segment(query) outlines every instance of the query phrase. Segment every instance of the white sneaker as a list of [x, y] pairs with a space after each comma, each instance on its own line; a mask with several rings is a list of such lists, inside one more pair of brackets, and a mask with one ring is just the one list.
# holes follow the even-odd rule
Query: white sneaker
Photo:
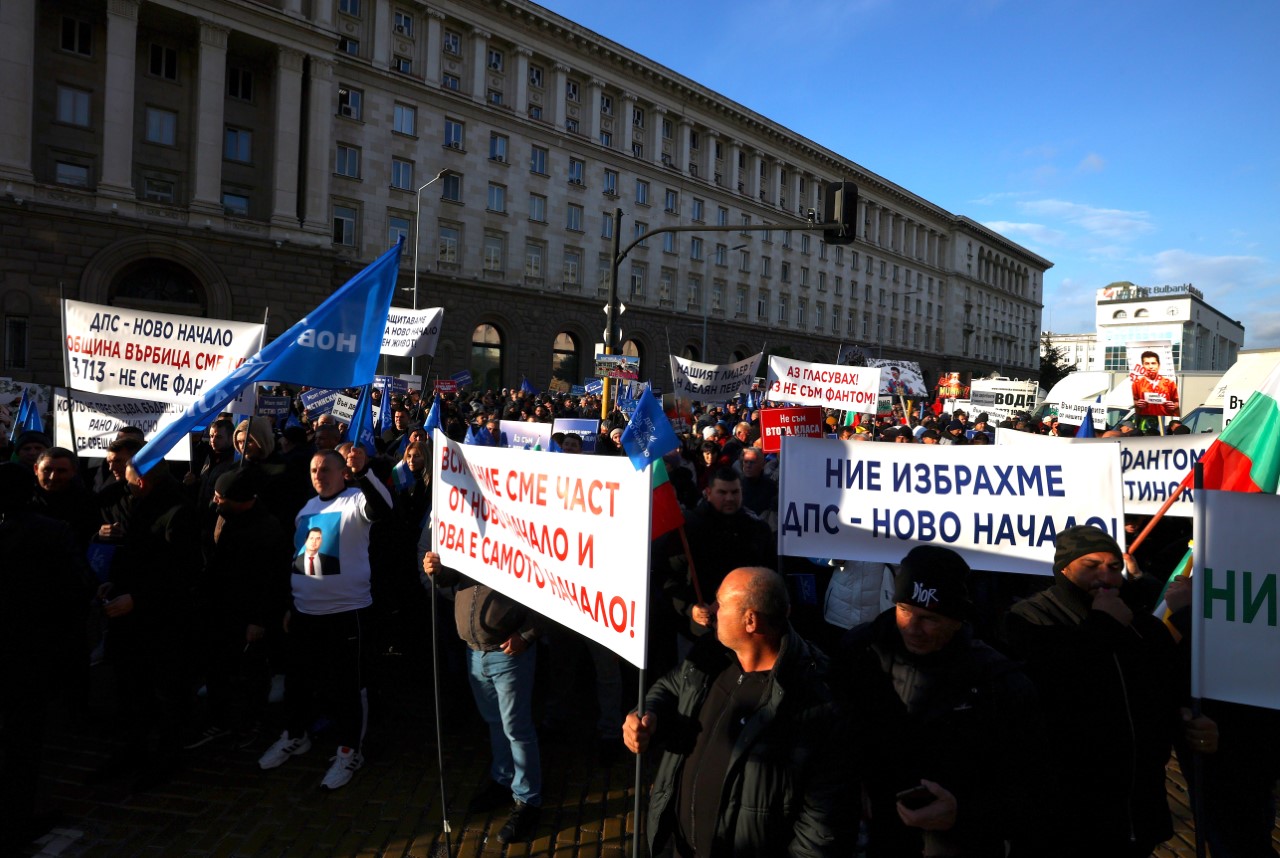
[[298, 738], [291, 738], [287, 730], [281, 734], [279, 739], [260, 757], [258, 762], [261, 769], [267, 770], [279, 767], [292, 757], [305, 753], [311, 749], [311, 741], [306, 734]]
[[342, 745], [332, 759], [332, 764], [321, 782], [321, 787], [331, 790], [336, 790], [346, 785], [352, 778], [354, 774], [363, 765], [363, 755], [351, 748]]

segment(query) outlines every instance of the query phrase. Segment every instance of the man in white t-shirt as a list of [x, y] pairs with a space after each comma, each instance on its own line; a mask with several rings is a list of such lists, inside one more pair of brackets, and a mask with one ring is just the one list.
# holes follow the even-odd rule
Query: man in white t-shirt
[[331, 790], [345, 786], [364, 761], [360, 749], [365, 729], [367, 706], [361, 663], [366, 612], [372, 603], [370, 584], [369, 533], [373, 522], [390, 514], [392, 502], [386, 487], [369, 471], [362, 451], [354, 458], [352, 470], [335, 450], [318, 451], [310, 461], [310, 476], [317, 495], [304, 505], [296, 518], [298, 547], [291, 574], [292, 606], [283, 619], [290, 653], [285, 689], [286, 731], [259, 759], [261, 769], [274, 768], [311, 749], [308, 727], [319, 713], [317, 702], [322, 696], [327, 702], [325, 710], [333, 719], [338, 751], [320, 786]]

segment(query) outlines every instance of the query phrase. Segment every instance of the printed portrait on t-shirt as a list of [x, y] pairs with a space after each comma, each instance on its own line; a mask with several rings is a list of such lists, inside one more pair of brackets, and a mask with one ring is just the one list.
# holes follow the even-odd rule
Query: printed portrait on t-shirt
[[293, 563], [293, 573], [319, 578], [341, 574], [339, 538], [340, 513], [326, 512], [309, 516], [300, 521], [295, 537], [296, 552]]

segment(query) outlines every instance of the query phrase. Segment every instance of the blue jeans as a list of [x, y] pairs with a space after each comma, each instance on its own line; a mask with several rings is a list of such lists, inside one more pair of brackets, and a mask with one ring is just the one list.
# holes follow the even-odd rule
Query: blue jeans
[[518, 656], [509, 656], [499, 651], [487, 653], [468, 649], [468, 670], [470, 683], [480, 714], [489, 727], [492, 757], [490, 776], [496, 783], [510, 787], [514, 798], [525, 804], [540, 806], [542, 789], [539, 746], [533, 717], [532, 700], [536, 659], [536, 649], [532, 645]]

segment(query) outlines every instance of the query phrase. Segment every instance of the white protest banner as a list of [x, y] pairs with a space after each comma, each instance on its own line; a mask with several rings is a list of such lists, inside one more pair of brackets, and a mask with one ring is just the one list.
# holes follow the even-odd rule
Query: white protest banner
[[262, 347], [263, 325], [156, 313], [65, 300], [66, 335], [64, 345], [68, 358], [69, 384], [73, 389], [121, 397], [155, 400], [161, 399], [190, 404], [209, 387], [221, 381]]
[[1034, 381], [1017, 381], [1005, 379], [988, 380], [974, 379], [971, 384], [970, 404], [969, 408], [971, 416], [981, 412], [986, 412], [992, 425], [1008, 419], [1015, 413], [1032, 411], [1038, 403], [1038, 383]]
[[803, 362], [771, 355], [768, 368], [766, 400], [805, 405], [814, 405], [866, 413], [873, 413], [877, 403], [881, 372], [879, 368], [864, 368]]
[[1120, 437], [1104, 438], [1077, 438], [1073, 436], [1055, 436], [997, 427], [995, 431], [995, 446], [1031, 445], [1036, 446], [1047, 444], [1055, 445], [1068, 444], [1102, 444], [1107, 443], [1118, 444]]
[[331, 413], [335, 419], [341, 423], [350, 424], [354, 416], [356, 408], [358, 407], [358, 399], [347, 396], [344, 394], [340, 394], [334, 398], [332, 406]]
[[433, 538], [443, 564], [495, 589], [535, 611], [598, 642], [640, 668], [644, 668], [648, 614], [651, 490], [649, 469], [636, 471], [626, 457], [537, 455], [521, 450], [457, 444], [438, 430], [434, 434], [433, 495]]
[[707, 402], [724, 402], [750, 390], [762, 352], [743, 360], [728, 364], [707, 364], [669, 355], [671, 376], [673, 381], [673, 393], [679, 397]]
[[[74, 413], [70, 416], [67, 392], [64, 388], [55, 388], [55, 405], [56, 443], [74, 450], [79, 456], [89, 458], [104, 458], [108, 447], [123, 426], [136, 426], [149, 438], [162, 427], [179, 418], [186, 411], [183, 404], [171, 401], [162, 402], [107, 396], [85, 392], [73, 393]], [[190, 461], [190, 445], [179, 443], [164, 456], [169, 461]], [[71, 428], [74, 419], [75, 436], [73, 440]]]
[[1086, 402], [1062, 402], [1057, 404], [1057, 416], [1060, 422], [1069, 425], [1079, 427], [1083, 422], [1092, 407], [1092, 422], [1094, 430], [1098, 432], [1106, 430], [1107, 409], [1105, 405], [1091, 401]]
[[1192, 604], [1192, 695], [1280, 710], [1280, 683], [1275, 682], [1275, 666], [1280, 663], [1280, 629], [1277, 625], [1280, 579], [1280, 498], [1275, 495], [1204, 490], [1197, 497], [1194, 537], [1195, 551]]
[[416, 310], [392, 307], [388, 314], [381, 350], [382, 355], [409, 357], [424, 355], [434, 355], [442, 325], [444, 309], [439, 307]]
[[961, 554], [972, 568], [1002, 572], [1051, 574], [1057, 533], [1076, 524], [1095, 524], [1120, 539], [1123, 522], [1118, 444], [1041, 444], [1019, 447], [884, 444], [788, 437], [783, 439], [779, 508], [779, 554], [808, 557], [853, 557], [868, 561], [897, 563], [915, 545], [929, 543], [951, 548]]
[[[1133, 436], [1119, 438], [1125, 506], [1126, 514], [1154, 515], [1158, 512], [1171, 493], [1177, 491], [1179, 485], [1203, 455], [1214, 439], [1214, 435], [1170, 435], [1166, 436]], [[1193, 513], [1194, 492], [1188, 487], [1180, 492], [1177, 500], [1164, 514], [1189, 518]]]

